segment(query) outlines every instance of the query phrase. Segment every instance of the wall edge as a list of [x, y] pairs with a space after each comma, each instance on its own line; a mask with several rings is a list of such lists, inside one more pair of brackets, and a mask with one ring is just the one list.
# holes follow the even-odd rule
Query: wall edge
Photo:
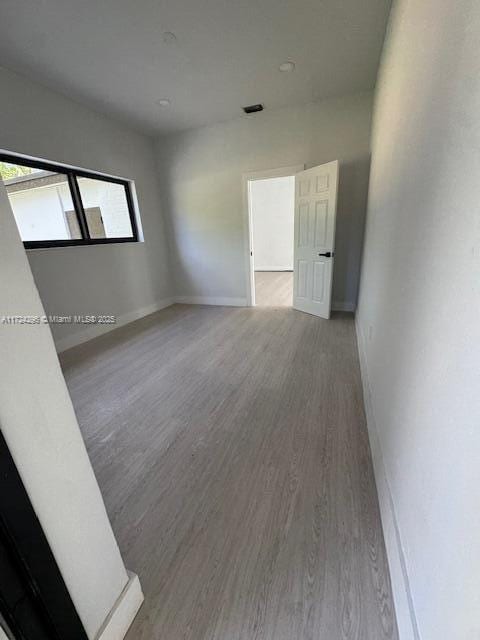
[[399, 636], [400, 640], [421, 640], [407, 571], [404, 551], [382, 450], [373, 407], [371, 388], [369, 380], [364, 336], [357, 315], [355, 325], [366, 419], [375, 479], [380, 509], [381, 519], [388, 562]]

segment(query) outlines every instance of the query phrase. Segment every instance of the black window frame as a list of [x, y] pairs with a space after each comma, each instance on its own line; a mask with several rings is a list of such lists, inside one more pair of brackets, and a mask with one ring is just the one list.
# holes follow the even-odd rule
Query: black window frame
[[[25, 248], [30, 249], [77, 246], [85, 246], [133, 242], [139, 242], [139, 236], [131, 185], [131, 181], [91, 171], [75, 168], [38, 159], [34, 159], [20, 155], [7, 153], [0, 153], [0, 161], [62, 174], [67, 176], [69, 186], [73, 204], [82, 236], [82, 239], [65, 239], [30, 241], [23, 241]], [[91, 238], [89, 232], [85, 211], [77, 178], [88, 178], [122, 185], [124, 188], [132, 232], [131, 236], [108, 238]]]

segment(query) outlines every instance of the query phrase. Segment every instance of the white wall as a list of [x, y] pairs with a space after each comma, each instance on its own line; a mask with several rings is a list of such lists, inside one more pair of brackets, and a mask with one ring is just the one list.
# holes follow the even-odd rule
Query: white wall
[[[85, 448], [56, 354], [49, 326], [45, 324], [13, 325], [0, 322], [0, 426], [73, 601], [90, 639], [94, 638], [127, 583], [128, 579]], [[4, 186], [0, 180], [0, 316], [18, 315], [43, 316], [44, 312], [8, 201]]]
[[62, 184], [10, 193], [9, 198], [17, 225], [22, 239], [27, 240], [66, 239], [70, 238], [69, 228], [64, 211], [74, 209], [68, 184]]
[[[464, 0], [398, 0], [383, 57], [375, 111], [368, 218], [358, 318], [364, 377], [368, 377], [372, 442], [376, 441], [375, 422], [381, 449], [375, 448], [376, 468], [391, 564], [397, 567], [394, 514], [421, 640], [472, 640], [480, 638], [480, 140], [480, 4]], [[416, 637], [408, 625], [401, 571], [392, 573], [404, 638]], [[393, 513], [389, 505], [388, 488], [392, 497]]]
[[254, 264], [255, 270], [271, 271], [284, 270], [293, 270], [294, 220], [295, 179], [293, 175], [285, 177], [275, 178], [250, 181], [250, 205], [252, 221]]
[[241, 174], [255, 171], [304, 164], [309, 167], [336, 159], [341, 160], [333, 299], [338, 302], [355, 304], [357, 293], [369, 170], [371, 103], [372, 94], [361, 94], [302, 106], [269, 111], [225, 123], [193, 130], [158, 139], [157, 145], [163, 207], [170, 221], [174, 273], [178, 295], [189, 297], [218, 297], [235, 300], [246, 300], [246, 241]]
[[[145, 242], [29, 251], [28, 258], [47, 313], [52, 315], [89, 314], [111, 314], [131, 320], [139, 310], [151, 310], [163, 300], [172, 295], [166, 242], [160, 203], [153, 145], [151, 140], [113, 121], [0, 67], [0, 149], [21, 153], [135, 180]], [[51, 328], [58, 347], [63, 348], [86, 329], [81, 325], [56, 325]]]

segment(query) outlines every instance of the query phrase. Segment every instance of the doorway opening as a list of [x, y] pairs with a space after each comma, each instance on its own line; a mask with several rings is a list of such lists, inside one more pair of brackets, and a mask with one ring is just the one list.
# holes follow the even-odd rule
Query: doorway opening
[[295, 191], [295, 173], [303, 170], [304, 166], [297, 166], [245, 175], [248, 210], [250, 259], [250, 302], [252, 306], [269, 307], [291, 307], [293, 302], [294, 221]]
[[247, 306], [290, 306], [297, 310], [326, 319], [330, 318], [333, 277], [339, 162], [336, 160], [304, 170], [304, 165], [243, 175], [246, 244]]

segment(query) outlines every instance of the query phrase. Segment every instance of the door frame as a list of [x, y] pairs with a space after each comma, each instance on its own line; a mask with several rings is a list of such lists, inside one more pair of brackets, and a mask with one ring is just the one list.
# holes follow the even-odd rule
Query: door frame
[[[250, 188], [249, 189], [250, 182], [258, 180], [282, 177], [290, 177], [301, 171], [305, 170], [305, 164], [300, 164], [272, 169], [249, 172], [242, 174], [242, 185], [243, 207], [244, 229], [245, 264], [246, 284], [246, 298], [247, 306], [255, 306], [255, 284], [253, 248], [253, 222], [251, 209]], [[293, 217], [294, 211], [291, 212]]]
[[[78, 640], [87, 640], [87, 635], [69, 593], [46, 537], [31, 503], [3, 434], [0, 429], [0, 477], [2, 484], [0, 495], [0, 564], [2, 570], [0, 574], [0, 613], [15, 637], [19, 639]], [[22, 606], [17, 606], [21, 600]]]

